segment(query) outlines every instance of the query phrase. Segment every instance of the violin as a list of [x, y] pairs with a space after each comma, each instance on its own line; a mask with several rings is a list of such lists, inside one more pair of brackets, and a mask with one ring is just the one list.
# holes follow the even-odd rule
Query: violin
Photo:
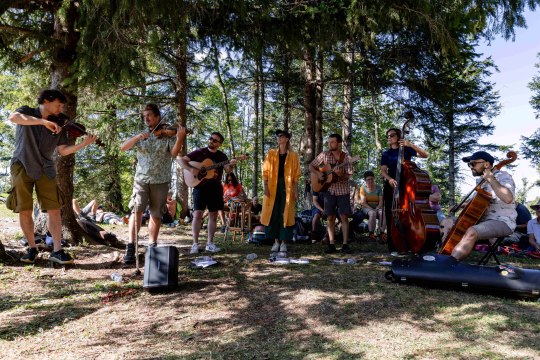
[[[160, 138], [172, 137], [176, 136], [176, 135], [178, 131], [178, 127], [175, 127], [169, 124], [163, 123], [164, 124], [160, 124], [154, 128], [151, 132], [151, 134], [153, 133], [157, 138], [162, 139]], [[190, 129], [186, 129], [186, 135], [188, 134], [192, 134], [192, 130]]]
[[[68, 136], [75, 138], [80, 137], [84, 135], [90, 135], [86, 130], [86, 128], [82, 124], [74, 122], [74, 120], [70, 120], [68, 116], [62, 113], [58, 115], [49, 115], [47, 119], [48, 120], [53, 122], [60, 126], [61, 126], [62, 130], [65, 130]], [[104, 147], [105, 145], [100, 139], [96, 139], [95, 143], [100, 147]]]

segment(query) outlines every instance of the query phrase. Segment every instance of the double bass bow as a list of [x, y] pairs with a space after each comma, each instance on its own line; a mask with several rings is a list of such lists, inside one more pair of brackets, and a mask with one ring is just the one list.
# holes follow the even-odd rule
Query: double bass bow
[[[400, 146], [395, 180], [399, 184], [394, 188], [390, 222], [391, 230], [391, 240], [399, 252], [409, 252], [418, 253], [434, 249], [440, 238], [440, 228], [436, 214], [429, 205], [429, 197], [432, 183], [427, 172], [419, 168], [415, 163], [404, 159], [404, 146]], [[404, 140], [410, 122], [415, 118], [411, 111], [404, 114], [406, 121], [403, 126], [400, 140]]]
[[[443, 240], [440, 246], [437, 253], [450, 255], [455, 246], [460, 242], [467, 229], [474, 225], [476, 225], [482, 217], [489, 206], [492, 198], [491, 194], [481, 188], [482, 184], [487, 180], [482, 179], [463, 199], [460, 203], [454, 206], [449, 212], [454, 215], [456, 211], [461, 208], [470, 196], [475, 192], [477, 193], [474, 196], [461, 212], [454, 225]], [[500, 162], [494, 166], [494, 169], [499, 170], [506, 165], [514, 162], [517, 158], [517, 153], [513, 151], [509, 151], [507, 154], [507, 159]]]

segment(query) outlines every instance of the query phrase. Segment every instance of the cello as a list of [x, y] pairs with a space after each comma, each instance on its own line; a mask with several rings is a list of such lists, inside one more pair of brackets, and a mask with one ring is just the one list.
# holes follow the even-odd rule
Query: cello
[[[440, 239], [440, 229], [436, 212], [431, 209], [429, 202], [432, 184], [428, 173], [420, 168], [413, 162], [404, 159], [404, 147], [400, 146], [395, 180], [399, 184], [394, 188], [390, 222], [391, 230], [391, 240], [398, 251], [417, 253], [433, 250]], [[405, 133], [408, 133], [407, 127], [414, 118], [412, 112], [407, 112], [405, 116], [407, 120], [402, 128], [401, 139], [405, 139]]]
[[[481, 186], [486, 180], [482, 179], [464, 198], [461, 202], [450, 210], [450, 213], [453, 214], [461, 207], [474, 192], [477, 192], [471, 200], [460, 213], [454, 225], [443, 240], [437, 253], [442, 254], [450, 255], [455, 246], [459, 243], [468, 228], [477, 224], [482, 217], [489, 206], [492, 199], [492, 197], [490, 193], [481, 188]], [[514, 162], [517, 158], [517, 153], [513, 151], [509, 151], [507, 154], [507, 159], [500, 162], [494, 166], [494, 169], [499, 170], [506, 165]]]

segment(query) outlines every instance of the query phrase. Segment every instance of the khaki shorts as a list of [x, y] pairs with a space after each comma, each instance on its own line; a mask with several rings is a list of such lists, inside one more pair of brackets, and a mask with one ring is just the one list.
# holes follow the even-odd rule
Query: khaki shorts
[[134, 209], [136, 202], [138, 212], [144, 212], [147, 206], [149, 206], [150, 215], [155, 218], [160, 218], [166, 211], [166, 201], [169, 189], [169, 183], [155, 184], [149, 184], [138, 182], [134, 183], [133, 191], [129, 205], [130, 209]]
[[12, 188], [10, 196], [13, 197], [10, 209], [17, 213], [33, 209], [33, 192], [35, 188], [40, 209], [43, 211], [60, 209], [64, 202], [63, 197], [58, 187], [56, 178], [50, 179], [46, 175], [42, 175], [37, 181], [29, 177], [24, 167], [21, 163], [14, 163], [11, 167], [11, 180]]
[[478, 239], [487, 239], [503, 237], [507, 236], [513, 233], [513, 230], [505, 223], [501, 221], [495, 220], [487, 220], [476, 225], [472, 226], [478, 234]]

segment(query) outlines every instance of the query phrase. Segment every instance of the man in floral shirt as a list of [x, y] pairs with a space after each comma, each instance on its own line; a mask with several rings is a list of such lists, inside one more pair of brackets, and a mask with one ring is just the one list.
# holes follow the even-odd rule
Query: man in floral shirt
[[[137, 134], [126, 140], [121, 146], [121, 150], [125, 151], [135, 148], [137, 152], [137, 163], [130, 206], [132, 213], [129, 220], [129, 242], [126, 247], [126, 252], [124, 258], [124, 263], [135, 263], [135, 240], [141, 225], [143, 211], [149, 206], [150, 218], [148, 227], [150, 244], [156, 245], [162, 216], [166, 207], [166, 201], [171, 179], [171, 166], [173, 159], [177, 157], [180, 152], [187, 131], [181, 126], [173, 137], [156, 137], [153, 132], [161, 123], [161, 113], [156, 104], [147, 104], [143, 112], [144, 121], [149, 130]], [[138, 225], [136, 229], [135, 223]]]

